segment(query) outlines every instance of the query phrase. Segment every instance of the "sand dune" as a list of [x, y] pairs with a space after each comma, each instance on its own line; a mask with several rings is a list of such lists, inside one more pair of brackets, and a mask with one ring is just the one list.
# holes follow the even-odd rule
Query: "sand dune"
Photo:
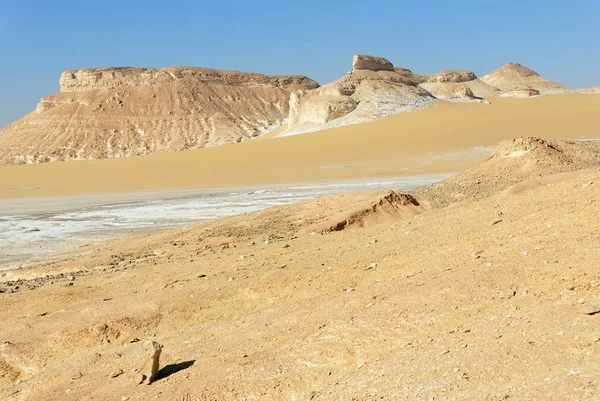
[[486, 157], [486, 153], [475, 152], [469, 157], [467, 153], [458, 158], [451, 156], [457, 152], [468, 152], [475, 147], [494, 145], [501, 140], [522, 136], [541, 136], [545, 138], [579, 139], [599, 137], [598, 124], [598, 113], [600, 109], [600, 96], [572, 94], [547, 96], [525, 99], [497, 98], [492, 105], [474, 104], [461, 104], [439, 101], [438, 105], [411, 113], [393, 116], [373, 122], [290, 137], [248, 141], [244, 143], [175, 153], [106, 160], [61, 162], [41, 165], [7, 166], [0, 167], [0, 199], [14, 198], [99, 193], [113, 193], [146, 190], [207, 188], [247, 185], [339, 180], [355, 178], [424, 174], [461, 171]]

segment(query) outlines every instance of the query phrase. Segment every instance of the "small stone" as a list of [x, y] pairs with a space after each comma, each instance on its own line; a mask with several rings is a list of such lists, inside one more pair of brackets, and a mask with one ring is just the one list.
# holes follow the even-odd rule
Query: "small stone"
[[564, 336], [565, 332], [564, 334], [564, 331], [560, 331], [555, 334], [559, 336]]
[[549, 377], [545, 378], [546, 383], [547, 382], [550, 382], [552, 379]]
[[460, 371], [460, 368], [454, 368], [453, 371], [454, 372], [456, 373]]
[[116, 369], [108, 376], [111, 378], [115, 378], [125, 373], [124, 372], [122, 369]]
[[354, 288], [350, 287], [346, 289], [343, 291], [347, 293], [354, 291]]
[[528, 253], [525, 249], [523, 252], [522, 250], [522, 255], [525, 256], [529, 255], [528, 254]]
[[242, 260], [244, 260], [246, 257], [246, 255], [240, 255], [239, 259]]
[[370, 308], [375, 305], [371, 302], [369, 302], [366, 306], [366, 308]]
[[591, 305], [586, 305], [582, 310], [583, 313], [587, 315], [594, 315], [600, 313], [600, 305], [593, 305], [589, 304]]
[[131, 343], [135, 343], [140, 341], [140, 339], [136, 337], [135, 337], [131, 339], [130, 342]]
[[584, 187], [587, 187], [593, 184], [593, 181], [590, 181], [586, 183], [582, 186]]
[[583, 304], [585, 303], [585, 299], [584, 298], [580, 298], [578, 301], [579, 304]]
[[548, 229], [549, 228], [552, 228], [554, 226], [551, 224], [547, 224]]
[[122, 396], [121, 399], [123, 401], [127, 401], [129, 398], [126, 396]]
[[377, 265], [376, 263], [372, 263], [364, 268], [366, 269], [364, 270], [370, 270], [378, 266]]
[[290, 244], [286, 244], [282, 247], [285, 249], [285, 248], [289, 248], [290, 246]]
[[265, 241], [265, 245], [267, 245], [271, 243], [272, 242], [268, 239], [266, 240]]
[[68, 275], [67, 278], [69, 281], [74, 281], [75, 279], [76, 278], [72, 275]]

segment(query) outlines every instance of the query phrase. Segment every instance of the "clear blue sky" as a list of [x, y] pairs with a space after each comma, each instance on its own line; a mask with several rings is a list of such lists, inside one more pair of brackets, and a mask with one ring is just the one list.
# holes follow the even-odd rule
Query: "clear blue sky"
[[542, 1], [400, 1], [324, 1], [170, 1], [0, 0], [0, 126], [4, 126], [34, 109], [40, 97], [57, 91], [60, 73], [64, 70], [83, 67], [126, 66], [159, 67], [173, 65], [197, 66], [274, 74], [304, 74], [322, 83], [337, 79], [351, 68], [351, 57], [355, 52], [385, 56], [396, 65], [422, 73], [433, 73], [443, 69], [458, 68], [470, 69], [480, 76], [509, 61], [520, 62], [547, 77], [573, 87], [600, 85], [600, 0]]

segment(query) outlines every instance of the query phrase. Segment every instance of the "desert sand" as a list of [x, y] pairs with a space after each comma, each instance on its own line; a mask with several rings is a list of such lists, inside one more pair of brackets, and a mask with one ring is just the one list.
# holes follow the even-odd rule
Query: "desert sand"
[[285, 183], [295, 183], [453, 172], [461, 171], [486, 157], [484, 153], [477, 151], [477, 147], [493, 146], [499, 141], [525, 135], [540, 136], [545, 138], [582, 139], [598, 137], [598, 111], [600, 107], [600, 95], [550, 95], [525, 99], [495, 98], [491, 104], [440, 102], [436, 106], [371, 122], [287, 137], [248, 141], [244, 143], [173, 153], [114, 159], [0, 167], [0, 199], [181, 189], [216, 188]]
[[[283, 400], [416, 400], [444, 399], [595, 400], [600, 392], [598, 355], [600, 344], [597, 327], [600, 321], [598, 216], [600, 212], [600, 182], [598, 142], [569, 142], [527, 138], [501, 143], [489, 159], [440, 184], [408, 194], [392, 191], [337, 195], [166, 231], [76, 248], [32, 269], [3, 273], [0, 292], [0, 388], [10, 400]], [[146, 340], [162, 343], [161, 370], [153, 385], [136, 385], [134, 370], [144, 360]], [[519, 101], [535, 104], [538, 99], [510, 100], [506, 104]], [[456, 198], [448, 205], [438, 200]]]

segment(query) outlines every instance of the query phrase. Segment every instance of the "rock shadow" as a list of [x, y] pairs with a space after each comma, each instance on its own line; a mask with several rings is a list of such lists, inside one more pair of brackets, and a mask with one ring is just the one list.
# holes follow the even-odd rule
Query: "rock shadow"
[[161, 369], [158, 372], [156, 380], [157, 381], [165, 378], [180, 371], [184, 370], [194, 365], [195, 360], [186, 361], [174, 364], [170, 364], [165, 366]]

